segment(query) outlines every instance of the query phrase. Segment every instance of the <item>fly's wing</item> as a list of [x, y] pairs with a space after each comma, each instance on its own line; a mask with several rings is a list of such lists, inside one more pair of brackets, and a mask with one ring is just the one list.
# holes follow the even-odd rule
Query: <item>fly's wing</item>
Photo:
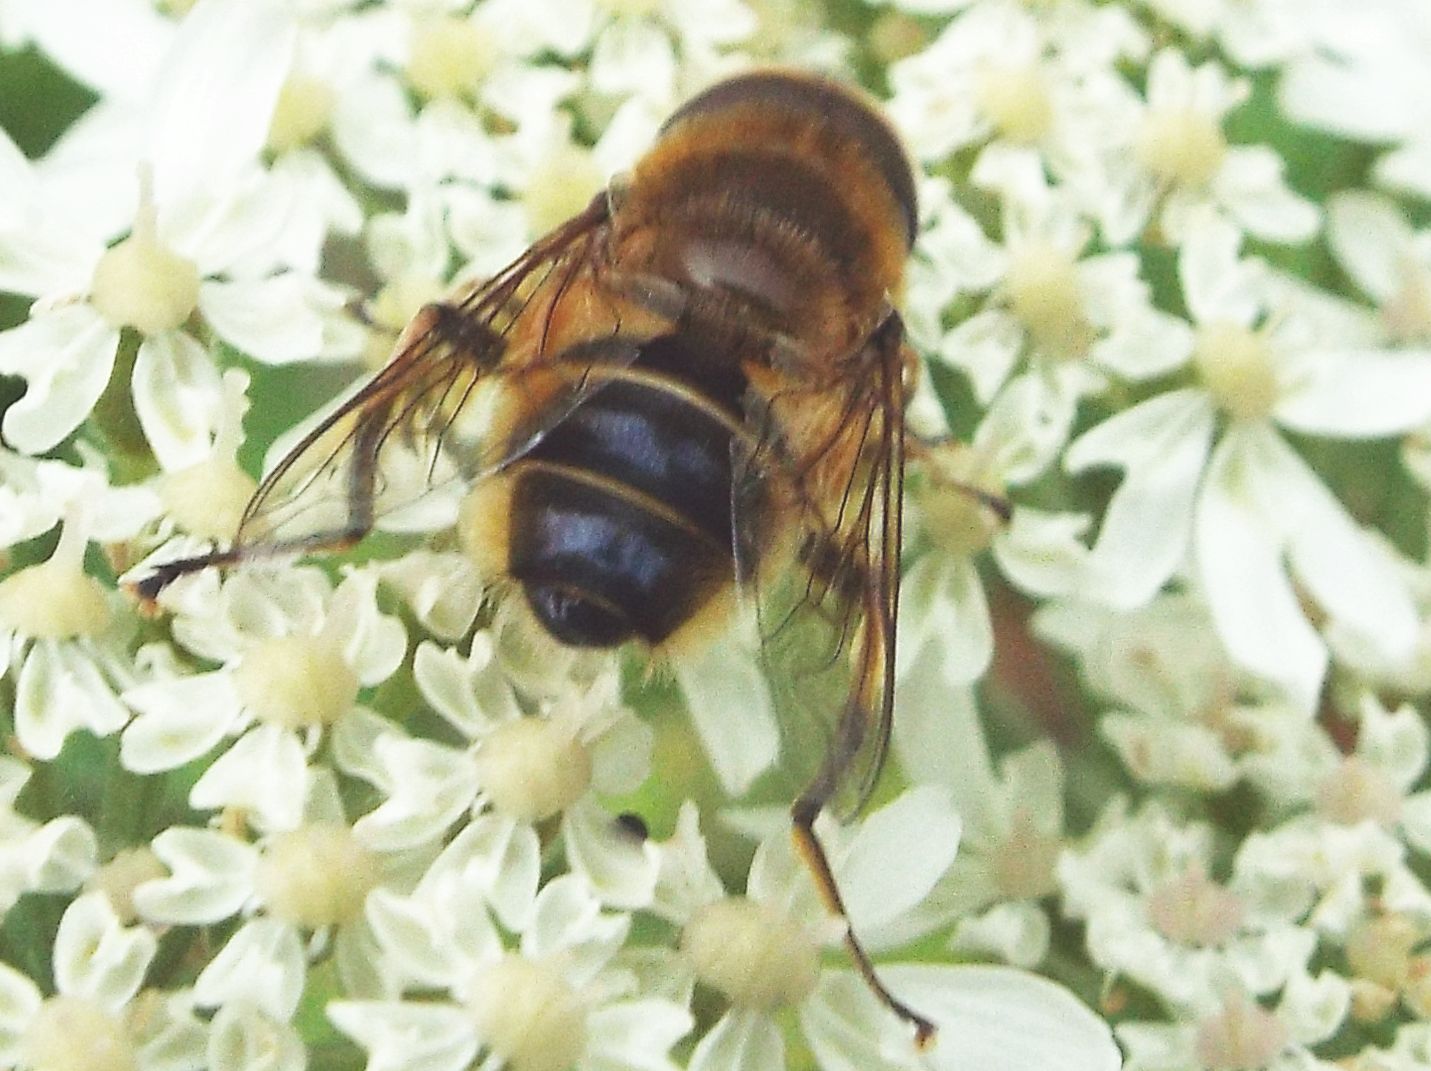
[[642, 315], [605, 289], [597, 249], [607, 219], [604, 197], [586, 211], [542, 239], [493, 279], [446, 302], [424, 307], [404, 331], [390, 363], [299, 441], [266, 476], [246, 510], [230, 560], [351, 545], [381, 521], [390, 527], [429, 528], [451, 522], [462, 492], [528, 450], [605, 381], [601, 369], [634, 361], [640, 339], [629, 321]]
[[[858, 812], [873, 789], [888, 747], [893, 701], [895, 633], [898, 614], [904, 458], [903, 334], [900, 319], [892, 311], [861, 348], [825, 371], [822, 382], [791, 381], [770, 391], [755, 390], [758, 410], [750, 415], [751, 437], [738, 461], [732, 509], [736, 519], [738, 582], [755, 597], [767, 670], [786, 729], [786, 751], [815, 762], [799, 804], [812, 812], [828, 806], [843, 818]], [[772, 514], [780, 518], [778, 532], [758, 531], [756, 526]]]

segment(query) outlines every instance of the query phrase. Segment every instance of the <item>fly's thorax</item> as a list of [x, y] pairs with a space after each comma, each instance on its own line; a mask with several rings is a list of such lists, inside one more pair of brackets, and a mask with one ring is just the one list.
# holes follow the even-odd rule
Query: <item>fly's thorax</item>
[[669, 121], [656, 145], [636, 166], [613, 221], [613, 260], [624, 269], [670, 279], [688, 292], [694, 313], [709, 321], [751, 325], [789, 338], [812, 352], [837, 354], [849, 349], [875, 321], [891, 294], [898, 293], [916, 218], [911, 171], [893, 133], [868, 103], [851, 92], [823, 80], [786, 72], [761, 72], [728, 81], [690, 102]]

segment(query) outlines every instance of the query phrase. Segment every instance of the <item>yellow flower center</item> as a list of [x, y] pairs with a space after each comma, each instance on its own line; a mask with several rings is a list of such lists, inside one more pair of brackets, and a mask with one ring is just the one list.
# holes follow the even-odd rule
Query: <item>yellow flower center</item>
[[737, 896], [715, 901], [699, 909], [683, 929], [681, 945], [699, 980], [723, 993], [735, 1006], [770, 1011], [799, 1003], [812, 992], [818, 977], [819, 963], [818, 948], [805, 927], [756, 900]]
[[1042, 243], [1030, 243], [1017, 251], [1011, 261], [1004, 284], [1011, 310], [1023, 325], [1037, 350], [1050, 356], [1078, 358], [1085, 355], [1096, 339], [1096, 331], [1087, 318], [1075, 260], [1066, 252]]
[[1139, 162], [1154, 176], [1165, 183], [1186, 188], [1205, 187], [1218, 172], [1227, 153], [1228, 145], [1220, 126], [1208, 116], [1193, 109], [1154, 109], [1145, 117], [1137, 142], [1136, 151]]
[[977, 104], [1005, 139], [1020, 144], [1035, 144], [1048, 133], [1053, 123], [1053, 107], [1045, 79], [1037, 66], [1005, 67], [989, 65], [979, 72], [975, 85]]
[[310, 930], [347, 923], [359, 918], [368, 893], [379, 879], [377, 860], [359, 844], [348, 827], [334, 823], [314, 823], [275, 836], [266, 848], [257, 876], [257, 885], [269, 910], [276, 916]]
[[186, 321], [197, 306], [200, 282], [197, 266], [190, 260], [164, 246], [158, 238], [155, 211], [145, 181], [141, 193], [141, 206], [130, 235], [103, 253], [96, 266], [90, 288], [90, 303], [113, 327], [132, 327], [147, 335], [174, 329]]
[[1201, 327], [1196, 336], [1193, 360], [1202, 382], [1221, 408], [1237, 419], [1254, 420], [1268, 417], [1277, 401], [1278, 391], [1273, 355], [1263, 335], [1231, 322], [1215, 321]]
[[307, 144], [316, 139], [327, 126], [335, 103], [334, 93], [328, 84], [318, 79], [301, 75], [296, 75], [289, 78], [281, 88], [267, 136], [267, 147], [275, 153], [281, 153]]
[[564, 811], [585, 793], [591, 784], [592, 762], [590, 752], [576, 736], [571, 725], [561, 720], [536, 717], [527, 717], [507, 722], [484, 738], [476, 757], [479, 781], [493, 806], [504, 814], [526, 821], [537, 822]]
[[96, 1002], [87, 998], [60, 995], [46, 1000], [24, 1032], [22, 1042], [22, 1065], [37, 1071], [136, 1071], [138, 1062], [134, 1044], [120, 1022]]
[[458, 96], [472, 92], [495, 65], [497, 58], [496, 46], [486, 33], [470, 19], [457, 16], [422, 20], [414, 27], [408, 64], [408, 79], [418, 92], [431, 99]]
[[235, 671], [235, 682], [241, 700], [258, 720], [291, 728], [332, 724], [352, 707], [360, 686], [357, 676], [345, 660], [337, 644], [323, 637], [291, 635], [265, 639], [257, 643], [243, 655]]
[[579, 994], [553, 967], [509, 953], [477, 978], [471, 989], [467, 1004], [483, 1046], [503, 1059], [509, 1071], [568, 1071], [584, 1053], [586, 1037], [586, 1007]]

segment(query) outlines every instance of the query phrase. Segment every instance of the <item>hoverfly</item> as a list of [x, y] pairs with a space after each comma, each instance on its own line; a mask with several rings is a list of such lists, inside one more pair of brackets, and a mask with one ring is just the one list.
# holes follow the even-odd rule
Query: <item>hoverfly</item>
[[812, 824], [827, 805], [851, 812], [866, 800], [890, 732], [900, 568], [905, 393], [912, 359], [894, 306], [917, 225], [915, 186], [908, 159], [889, 126], [865, 99], [831, 82], [796, 72], [764, 70], [735, 76], [704, 91], [675, 112], [633, 172], [490, 279], [423, 308], [400, 336], [390, 363], [289, 451], [257, 489], [230, 550], [162, 565], [135, 586], [149, 600], [177, 576], [209, 566], [351, 546], [396, 510], [462, 493], [459, 527], [486, 574], [508, 578], [544, 630], [563, 645], [610, 649], [631, 640], [659, 654], [715, 636], [735, 590], [754, 592], [771, 634], [806, 610], [830, 624], [829, 659], [845, 668], [822, 764], [792, 808], [795, 841], [830, 910], [845, 919], [846, 945], [871, 989], [927, 1042], [935, 1027], [887, 991], [848, 924], [838, 887]]

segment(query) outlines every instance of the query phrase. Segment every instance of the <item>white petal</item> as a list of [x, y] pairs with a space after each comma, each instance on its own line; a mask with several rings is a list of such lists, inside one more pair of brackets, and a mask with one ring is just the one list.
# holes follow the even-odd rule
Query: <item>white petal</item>
[[1404, 191], [1425, 199], [1431, 199], [1431, 138], [1424, 138], [1420, 140], [1406, 143], [1382, 155], [1373, 168], [1373, 173], [1377, 182], [1391, 189]]
[[1239, 453], [1225, 442], [1214, 450], [1196, 513], [1195, 555], [1200, 580], [1219, 634], [1233, 659], [1253, 672], [1276, 682], [1301, 709], [1314, 709], [1327, 663], [1326, 648], [1306, 618], [1283, 565], [1280, 540], [1245, 497], [1245, 476], [1239, 469]]
[[1229, 150], [1214, 182], [1215, 192], [1228, 211], [1247, 232], [1268, 241], [1287, 243], [1307, 241], [1317, 232], [1322, 216], [1316, 205], [1294, 193], [1283, 180], [1284, 161], [1271, 148], [1264, 146], [1237, 146]]
[[1291, 428], [1311, 434], [1351, 438], [1376, 438], [1409, 431], [1431, 420], [1431, 350], [1399, 350], [1331, 351], [1306, 354], [1297, 360], [1295, 384], [1276, 402], [1275, 417]]
[[115, 1011], [122, 1009], [137, 992], [157, 948], [157, 939], [145, 926], [124, 927], [115, 915], [106, 894], [95, 892], [79, 897], [66, 909], [55, 938], [53, 969], [56, 987], [64, 995], [90, 998]]
[[211, 456], [211, 440], [224, 412], [224, 395], [220, 375], [213, 359], [200, 344], [184, 331], [169, 331], [145, 337], [139, 348], [132, 377], [132, 394], [134, 406], [147, 440], [162, 468], [171, 471], [201, 462]]
[[1261, 308], [1258, 284], [1261, 269], [1256, 261], [1238, 259], [1242, 236], [1238, 229], [1221, 218], [1209, 215], [1198, 219], [1183, 246], [1177, 263], [1186, 303], [1194, 321], [1201, 324], [1225, 320], [1237, 325], [1251, 327]]
[[304, 986], [306, 968], [303, 947], [296, 929], [273, 919], [259, 918], [248, 922], [234, 934], [196, 979], [194, 987], [195, 1002], [201, 1005], [219, 1007], [230, 1003], [255, 1005], [279, 1021], [287, 1021], [295, 1011]]
[[774, 764], [779, 748], [779, 732], [767, 682], [750, 645], [723, 639], [700, 651], [675, 660], [672, 667], [709, 760], [725, 791], [734, 796], [746, 792], [757, 776]]
[[1296, 974], [1288, 981], [1277, 1009], [1277, 1016], [1295, 1040], [1306, 1045], [1316, 1045], [1332, 1037], [1344, 1022], [1351, 1005], [1351, 986], [1347, 979], [1327, 969], [1314, 978], [1303, 971]]
[[694, 1020], [685, 1007], [664, 1000], [642, 999], [609, 1004], [594, 1009], [587, 1017], [585, 1053], [582, 1066], [621, 1068], [633, 1071], [677, 1071], [667, 1055], [671, 1047], [692, 1028]]
[[170, 203], [206, 193], [205, 187], [231, 178], [255, 157], [265, 142], [280, 88], [290, 69], [297, 28], [281, 4], [267, 0], [204, 0], [189, 13], [162, 65], [152, 107], [148, 146], [157, 203]]
[[327, 1004], [326, 1011], [335, 1026], [368, 1050], [367, 1071], [465, 1071], [476, 1057], [478, 1046], [471, 1016], [457, 1006], [424, 1003], [336, 1001]]
[[1395, 294], [1401, 285], [1403, 265], [1401, 259], [1412, 248], [1413, 232], [1392, 201], [1382, 196], [1363, 191], [1346, 191], [1333, 195], [1328, 206], [1328, 240], [1340, 264], [1364, 293], [1378, 302], [1384, 302]]
[[992, 955], [1013, 966], [1032, 969], [1042, 963], [1048, 952], [1051, 934], [1051, 925], [1048, 915], [1034, 903], [1027, 901], [1001, 903], [977, 916], [961, 918], [956, 926], [951, 948], [962, 953], [986, 957]]
[[1051, 513], [1017, 505], [1008, 529], [995, 538], [992, 550], [1001, 570], [1008, 579], [1028, 594], [1044, 597], [1071, 594], [1081, 582], [1087, 569], [1088, 550], [1082, 541], [1092, 518], [1082, 513]]
[[268, 831], [294, 829], [301, 819], [308, 782], [307, 757], [296, 735], [276, 726], [261, 725], [245, 734], [207, 769], [190, 791], [190, 804], [199, 809], [239, 808], [249, 813], [255, 824]]
[[930, 966], [885, 966], [882, 977], [895, 993], [935, 1021], [941, 1036], [926, 1059], [939, 1070], [978, 1068], [982, 1071], [1117, 1071], [1122, 1061], [1107, 1024], [1062, 987], [1046, 979], [1008, 967]]
[[176, 768], [204, 754], [217, 745], [239, 716], [240, 708], [231, 673], [223, 671], [209, 673], [140, 685], [125, 692], [122, 699], [140, 715], [124, 731], [121, 742], [121, 761], [125, 768], [135, 773], [148, 774]]
[[630, 916], [604, 912], [585, 880], [578, 875], [565, 874], [549, 882], [538, 895], [532, 919], [522, 936], [521, 952], [535, 960], [558, 954], [564, 957], [564, 969], [573, 982], [580, 984], [592, 978], [619, 948], [629, 928]]
[[725, 1014], [697, 1045], [690, 1058], [687, 1071], [769, 1071], [785, 1067], [783, 1038], [774, 1023], [760, 1012], [732, 1009]]
[[947, 789], [926, 784], [907, 791], [863, 820], [836, 869], [848, 916], [860, 934], [896, 921], [900, 915], [917, 907], [955, 860], [962, 826]]
[[269, 1015], [260, 1007], [240, 999], [218, 1008], [208, 1029], [207, 1046], [199, 1064], [209, 1071], [304, 1071], [307, 1065], [307, 1053], [302, 1039], [292, 1026]]
[[152, 843], [153, 850], [171, 871], [171, 876], [143, 883], [135, 890], [134, 901], [141, 916], [156, 921], [188, 925], [212, 923], [236, 914], [253, 892], [252, 880], [258, 860], [255, 849], [231, 837], [207, 830], [174, 828], [161, 833]]
[[26, 857], [22, 865], [29, 888], [35, 891], [52, 893], [73, 891], [93, 873], [98, 864], [98, 846], [95, 833], [86, 822], [76, 816], [62, 816], [48, 822], [25, 839], [23, 852]]
[[15, 710], [15, 732], [26, 752], [35, 757], [48, 760], [58, 755], [69, 735], [77, 729], [86, 728], [100, 737], [120, 730], [128, 720], [128, 713], [118, 701], [85, 650], [63, 641], [42, 640], [32, 646], [20, 671], [16, 687]]
[[939, 356], [967, 374], [977, 399], [986, 407], [1008, 376], [1024, 345], [1024, 334], [1014, 318], [1001, 310], [986, 310], [970, 317], [946, 335], [939, 347]]
[[15, 448], [32, 454], [50, 450], [72, 432], [90, 413], [109, 381], [120, 334], [87, 305], [73, 305], [50, 311], [0, 335], [0, 372], [23, 376], [27, 383], [26, 394], [6, 411], [3, 423], [4, 438]]
[[[434, 915], [433, 905], [413, 897], [400, 896], [388, 889], [378, 888], [370, 894], [365, 905], [366, 916], [376, 940], [382, 949], [390, 972], [406, 981], [427, 988], [440, 988], [456, 985], [470, 962], [468, 953], [481, 950], [456, 947], [450, 939], [450, 927], [444, 926], [444, 921]], [[478, 910], [473, 917], [491, 929], [485, 911]]]
[[1213, 431], [1213, 412], [1206, 396], [1194, 390], [1182, 390], [1159, 395], [1097, 425], [1074, 442], [1065, 454], [1065, 466], [1072, 474], [1096, 465], [1111, 464], [1125, 468], [1125, 477], [1111, 499], [1098, 538], [1087, 559], [1086, 596], [1108, 605], [1125, 609], [1145, 603], [1165, 583], [1186, 556], [1193, 502]]
[[954, 794], [955, 808], [966, 822], [973, 822], [995, 790], [995, 778], [973, 692], [968, 687], [950, 688], [935, 661], [917, 663], [896, 689], [893, 743], [903, 769], [912, 780], [933, 782], [948, 787]]
[[571, 868], [585, 876], [604, 903], [631, 910], [651, 904], [659, 868], [659, 857], [652, 843], [625, 830], [606, 809], [587, 796], [568, 809], [562, 819], [563, 840]]
[[201, 286], [199, 300], [200, 310], [221, 337], [253, 358], [268, 363], [282, 363], [317, 357], [322, 350], [324, 319], [310, 303], [303, 278], [293, 271], [268, 278], [224, 283], [209, 281]]
[[17, 1067], [21, 1062], [20, 1044], [36, 1016], [44, 999], [37, 986], [27, 977], [6, 964], [0, 962], [0, 1060]]
[[478, 815], [453, 841], [443, 856], [463, 858], [463, 874], [478, 885], [502, 924], [515, 932], [524, 929], [532, 916], [541, 872], [541, 846], [539, 838], [531, 826], [494, 814]]
[[992, 659], [993, 629], [982, 581], [972, 559], [931, 551], [910, 570], [902, 585], [901, 631], [897, 653], [897, 673], [904, 676], [919, 660], [938, 659], [949, 685], [972, 682], [982, 676]]
[[1410, 593], [1392, 561], [1351, 518], [1301, 458], [1269, 429], [1244, 444], [1247, 452], [1241, 463], [1249, 468], [1256, 465], [1258, 485], [1253, 490], [1265, 507], [1272, 510], [1287, 539], [1291, 566], [1311, 594], [1337, 622], [1374, 641], [1392, 662], [1409, 656], [1419, 628]]

